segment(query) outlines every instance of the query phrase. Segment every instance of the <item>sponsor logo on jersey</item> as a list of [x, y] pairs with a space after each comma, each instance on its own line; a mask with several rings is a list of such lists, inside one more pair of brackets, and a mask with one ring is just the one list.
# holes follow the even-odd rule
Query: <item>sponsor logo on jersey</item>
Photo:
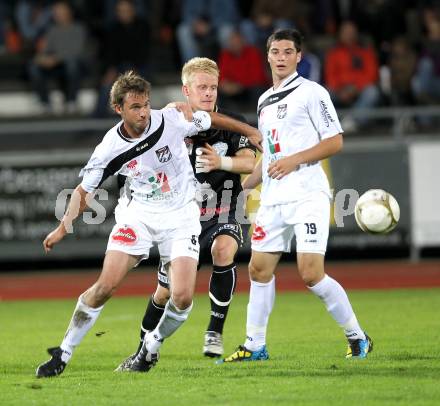
[[282, 119], [286, 116], [287, 112], [287, 104], [281, 104], [279, 105], [278, 106], [277, 113], [277, 117], [278, 119]]
[[270, 153], [273, 154], [277, 153], [281, 151], [281, 149], [279, 141], [279, 134], [277, 130], [278, 129], [270, 129], [272, 130], [268, 130], [267, 134], [268, 138], [269, 146]]
[[169, 192], [170, 191], [170, 187], [168, 183], [168, 179], [166, 174], [163, 172], [159, 172], [154, 175], [148, 178], [148, 181], [151, 187], [151, 193], [152, 195]]
[[227, 150], [228, 150], [228, 146], [226, 143], [222, 142], [217, 142], [212, 145], [212, 146], [215, 150], [219, 156], [226, 156]]
[[119, 228], [112, 236], [112, 240], [117, 243], [125, 245], [133, 245], [137, 240], [137, 236], [134, 230], [125, 224], [124, 226]]
[[142, 144], [141, 146], [136, 147], [136, 152], [138, 152], [148, 147], [149, 145], [148, 143], [144, 143], [146, 144]]
[[[230, 211], [230, 206], [226, 206], [224, 207], [201, 207], [200, 210], [200, 214], [201, 216], [210, 215], [219, 215], [223, 213], [226, 213]], [[203, 221], [203, 219], [200, 220]]]
[[196, 192], [195, 197], [198, 202], [201, 202], [206, 201], [211, 199], [215, 196], [215, 192], [212, 188], [210, 183], [206, 182], [201, 183], [197, 181], [196, 188]]
[[264, 239], [266, 235], [266, 233], [261, 226], [257, 225], [256, 225], [252, 235], [252, 241], [260, 241]]
[[131, 170], [135, 169], [138, 163], [137, 160], [134, 160], [130, 161], [127, 165], [127, 169]]
[[328, 110], [328, 108], [326, 104], [323, 100], [320, 100], [321, 112], [324, 122], [327, 128], [328, 127], [329, 127], [331, 121], [333, 124], [334, 120]]

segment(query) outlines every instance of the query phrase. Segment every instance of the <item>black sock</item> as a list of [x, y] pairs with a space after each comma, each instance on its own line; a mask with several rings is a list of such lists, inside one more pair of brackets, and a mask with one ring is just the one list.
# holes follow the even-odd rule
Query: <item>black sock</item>
[[153, 296], [151, 296], [148, 303], [142, 322], [140, 332], [140, 343], [138, 348], [137, 353], [139, 352], [143, 342], [144, 337], [147, 331], [151, 331], [155, 329], [161, 318], [164, 312], [165, 307], [159, 305], [154, 301]]
[[213, 266], [213, 272], [211, 276], [209, 288], [211, 307], [211, 316], [207, 331], [213, 331], [222, 334], [230, 303], [232, 299], [236, 284], [236, 263], [225, 266]]

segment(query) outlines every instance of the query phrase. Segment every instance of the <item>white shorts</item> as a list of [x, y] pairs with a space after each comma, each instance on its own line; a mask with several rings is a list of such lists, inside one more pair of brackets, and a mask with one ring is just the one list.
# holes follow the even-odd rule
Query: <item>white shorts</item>
[[299, 252], [325, 254], [326, 250], [329, 231], [330, 211], [330, 201], [328, 196], [322, 192], [316, 192], [301, 200], [287, 204], [267, 206], [260, 206], [256, 217], [252, 239], [252, 249], [261, 252], [291, 252], [291, 241], [294, 235], [296, 236], [296, 251]]
[[191, 202], [180, 209], [164, 213], [152, 213], [145, 210], [142, 204], [133, 200], [129, 201], [124, 200], [119, 203], [115, 210], [116, 223], [109, 237], [107, 250], [121, 251], [134, 256], [139, 256], [140, 260], [149, 258], [149, 252], [153, 244], [157, 244], [162, 263], [166, 264], [177, 257], [186, 256], [199, 260], [199, 244], [198, 239], [201, 229], [199, 218], [200, 214], [199, 208], [196, 202]]

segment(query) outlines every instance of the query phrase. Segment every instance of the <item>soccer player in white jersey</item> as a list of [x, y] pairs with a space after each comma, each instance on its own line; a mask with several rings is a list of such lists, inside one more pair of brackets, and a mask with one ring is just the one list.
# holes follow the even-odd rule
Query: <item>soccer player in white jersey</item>
[[[240, 173], [250, 174], [255, 166], [255, 149], [243, 135], [223, 130], [211, 129], [186, 140], [190, 160], [194, 170], [199, 189], [197, 195], [200, 207], [201, 223], [199, 268], [204, 261], [212, 263], [212, 274], [209, 282], [210, 316], [204, 339], [203, 352], [205, 356], [218, 357], [223, 356], [223, 330], [235, 288], [237, 275], [235, 260], [236, 253], [243, 244], [243, 231], [239, 220], [244, 218], [244, 213], [240, 203], [242, 191]], [[244, 117], [216, 106], [219, 76], [218, 66], [213, 60], [203, 57], [195, 57], [186, 62], [182, 69], [182, 92], [190, 108], [194, 111], [217, 111], [245, 122]], [[140, 338], [137, 350], [118, 366], [117, 371], [125, 371], [132, 368], [133, 362], [143, 345], [145, 333], [154, 329], [161, 318], [170, 294], [170, 288], [167, 269], [161, 264], [158, 273], [158, 282], [156, 290], [149, 300], [141, 323]]]
[[123, 119], [109, 130], [82, 171], [83, 180], [76, 188], [65, 214], [58, 227], [48, 234], [43, 243], [46, 253], [63, 239], [72, 225], [73, 220], [83, 212], [94, 192], [110, 175], [121, 174], [127, 177], [125, 192], [121, 197], [115, 210], [116, 223], [110, 235], [102, 270], [98, 280], [80, 296], [61, 346], [48, 349], [51, 359], [39, 366], [36, 372], [37, 377], [48, 377], [61, 374], [69, 361], [75, 348], [94, 324], [106, 302], [119, 285], [129, 270], [148, 256], [153, 243], [157, 244], [162, 263], [170, 263], [171, 296], [165, 308], [164, 315], [154, 331], [145, 338], [143, 350], [138, 354], [137, 371], [147, 371], [157, 363], [161, 342], [177, 330], [187, 318], [192, 306], [199, 249], [198, 237], [200, 232], [199, 210], [195, 200], [195, 179], [183, 139], [213, 127], [244, 133], [257, 147], [261, 136], [255, 128], [217, 113], [198, 111], [192, 114], [192, 120], [188, 121], [175, 108], [150, 110], [150, 84], [132, 71], [119, 76], [113, 86], [110, 97], [113, 108]]
[[272, 72], [273, 86], [260, 97], [258, 104], [258, 125], [263, 137], [263, 159], [244, 183], [244, 189], [252, 189], [262, 181], [261, 204], [256, 217], [252, 241], [252, 254], [249, 266], [251, 285], [247, 311], [246, 340], [234, 353], [220, 362], [264, 360], [269, 358], [266, 346], [266, 332], [275, 297], [275, 270], [283, 252], [290, 252], [291, 238], [296, 235], [297, 266], [300, 276], [308, 288], [321, 299], [330, 314], [343, 330], [349, 343], [346, 357], [365, 358], [372, 349], [372, 342], [359, 325], [346, 293], [340, 284], [324, 272], [324, 259], [329, 231], [330, 209], [330, 194], [328, 181], [319, 161], [340, 152], [343, 144], [342, 130], [335, 110], [328, 93], [321, 85], [298, 76], [296, 69], [301, 57], [301, 35], [297, 30], [279, 30], [271, 35], [267, 40], [268, 61]]

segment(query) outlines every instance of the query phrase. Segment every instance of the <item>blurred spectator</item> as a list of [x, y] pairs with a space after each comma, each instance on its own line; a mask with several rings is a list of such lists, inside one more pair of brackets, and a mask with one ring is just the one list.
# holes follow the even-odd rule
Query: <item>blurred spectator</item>
[[[315, 17], [313, 20], [313, 29], [316, 34], [326, 34], [335, 35], [337, 31], [337, 27], [340, 19], [341, 13], [339, 12], [338, 1], [334, 0], [316, 0], [314, 3], [314, 13]], [[344, 18], [349, 20], [349, 15]]]
[[152, 47], [150, 57], [151, 62], [150, 69], [154, 72], [164, 72], [175, 73], [180, 71], [181, 67], [180, 57], [175, 33], [175, 29], [181, 20], [181, 0], [149, 0], [150, 7], [148, 14], [149, 20], [150, 32], [152, 37], [150, 42]]
[[405, 37], [397, 37], [391, 44], [389, 56], [387, 65], [381, 67], [382, 92], [388, 97], [390, 104], [394, 106], [411, 105], [415, 104], [415, 100], [411, 85], [412, 80], [416, 69], [417, 57], [415, 50], [411, 46]]
[[5, 24], [8, 19], [8, 11], [9, 11], [6, 5], [2, 3], [0, 3], [0, 54], [4, 52], [5, 46], [5, 35], [6, 29]]
[[[361, 45], [358, 39], [358, 33], [356, 25], [353, 22], [347, 21], [341, 24], [339, 35], [339, 43], [330, 50], [327, 55], [324, 68], [325, 74], [325, 82], [336, 107], [351, 107], [353, 112], [361, 109], [374, 107], [378, 105], [380, 98], [380, 94], [377, 86], [378, 78], [378, 64], [374, 50], [369, 46], [365, 46]], [[355, 117], [348, 115], [342, 120], [342, 127], [346, 132], [355, 131], [359, 125], [363, 125], [367, 123], [367, 119], [361, 118], [358, 113]]]
[[22, 51], [23, 45], [21, 37], [18, 32], [17, 28], [13, 24], [12, 20], [4, 22], [4, 48], [7, 54], [11, 55], [14, 54], [18, 54]]
[[[117, 9], [118, 4], [119, 0], [104, 0], [104, 9], [105, 23], [107, 28], [110, 28], [113, 24], [119, 20]], [[133, 8], [134, 6], [136, 16], [144, 20], [146, 17], [146, 7], [150, 8], [149, 5], [149, 0], [132, 0]]]
[[76, 101], [80, 83], [81, 73], [87, 35], [84, 27], [80, 22], [75, 22], [72, 9], [67, 2], [60, 1], [55, 3], [52, 7], [53, 16], [55, 24], [50, 27], [44, 39], [44, 44], [42, 48], [36, 55], [29, 68], [30, 77], [34, 87], [46, 112], [51, 112], [49, 101], [48, 83], [50, 79], [60, 79], [65, 96], [66, 102], [66, 111], [69, 113], [75, 113], [77, 109]]
[[148, 76], [149, 39], [150, 39], [148, 22], [137, 16], [135, 6], [133, 0], [118, 0], [115, 5], [116, 9], [116, 20], [105, 33], [103, 44], [102, 55], [104, 63], [104, 71], [101, 81], [99, 93], [95, 112], [95, 116], [102, 117], [112, 113], [108, 105], [109, 92], [112, 84], [120, 73], [132, 69], [144, 77]]
[[406, 9], [402, 4], [402, 0], [353, 0], [354, 18], [358, 27], [361, 32], [368, 32], [373, 40], [380, 63], [386, 63], [393, 38], [406, 34], [406, 19], [405, 13]]
[[41, 40], [43, 36], [47, 31], [51, 24], [52, 20], [52, 12], [51, 5], [52, 1], [48, 0], [19, 0], [15, 9], [15, 17], [19, 32], [23, 40], [23, 45], [25, 53], [32, 53], [37, 49], [41, 48], [42, 44]]
[[255, 106], [259, 96], [269, 84], [265, 69], [262, 55], [257, 47], [247, 44], [243, 36], [237, 31], [232, 31], [228, 39], [227, 47], [222, 49], [219, 56], [219, 68], [220, 72], [219, 89], [219, 93], [222, 103], [225, 107], [232, 106], [236, 107], [235, 103], [244, 103], [250, 106]]
[[417, 71], [413, 81], [413, 89], [418, 102], [426, 104], [431, 103], [440, 103], [440, 17], [437, 11], [430, 9], [426, 9], [423, 15], [424, 23], [427, 31], [426, 38], [423, 42], [420, 58], [418, 62]]
[[298, 74], [307, 79], [320, 83], [321, 81], [321, 62], [318, 56], [313, 53], [309, 50], [303, 42], [301, 54], [301, 59], [297, 66], [297, 70]]
[[12, 54], [16, 54], [20, 52], [22, 47], [22, 43], [21, 38], [18, 32], [13, 16], [13, 0], [5, 0], [0, 3], [0, 55], [4, 54], [8, 56]]
[[219, 47], [225, 47], [230, 34], [234, 27], [239, 21], [239, 15], [236, 0], [183, 0], [182, 7], [182, 21], [177, 28], [177, 36], [182, 62], [183, 63], [192, 58], [198, 56], [205, 56], [213, 59], [217, 59], [217, 52]]
[[308, 21], [309, 19], [310, 5], [307, 1], [299, 0], [255, 0], [251, 9], [250, 18], [244, 19], [240, 25], [240, 29], [246, 40], [250, 44], [257, 46], [262, 52], [266, 53], [266, 40], [276, 29], [297, 28], [305, 34], [310, 31]]

